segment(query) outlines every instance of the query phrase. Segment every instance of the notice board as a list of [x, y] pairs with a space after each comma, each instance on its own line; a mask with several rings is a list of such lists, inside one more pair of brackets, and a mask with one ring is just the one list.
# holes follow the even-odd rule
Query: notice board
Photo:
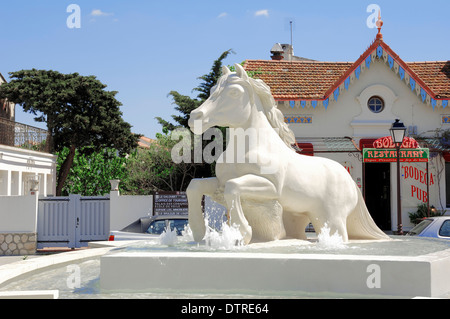
[[187, 197], [185, 192], [180, 192], [155, 192], [153, 199], [153, 215], [166, 215], [170, 214], [181, 215], [188, 215], [188, 204]]

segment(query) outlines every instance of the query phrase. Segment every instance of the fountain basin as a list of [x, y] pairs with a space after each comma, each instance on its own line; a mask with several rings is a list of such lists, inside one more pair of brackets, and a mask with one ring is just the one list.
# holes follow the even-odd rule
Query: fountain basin
[[184, 251], [143, 251], [119, 251], [102, 256], [100, 268], [100, 286], [103, 291], [116, 292], [174, 291], [220, 293], [231, 291], [262, 293], [291, 294], [297, 292], [328, 293], [409, 297], [421, 296], [426, 297], [439, 297], [450, 293], [450, 248], [418, 256], [362, 255], [317, 253], [305, 254], [234, 251], [230, 252]]

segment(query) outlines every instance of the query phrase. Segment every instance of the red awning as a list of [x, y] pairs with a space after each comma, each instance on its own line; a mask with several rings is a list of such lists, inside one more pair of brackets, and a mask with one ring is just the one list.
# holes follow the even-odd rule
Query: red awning
[[365, 148], [374, 148], [373, 143], [378, 139], [361, 139], [360, 142], [360, 149], [363, 150]]
[[296, 143], [296, 146], [302, 151], [296, 152], [303, 155], [311, 156], [314, 156], [314, 149], [313, 144], [309, 143]]
[[450, 152], [443, 152], [442, 154], [445, 161], [446, 162], [450, 162]]

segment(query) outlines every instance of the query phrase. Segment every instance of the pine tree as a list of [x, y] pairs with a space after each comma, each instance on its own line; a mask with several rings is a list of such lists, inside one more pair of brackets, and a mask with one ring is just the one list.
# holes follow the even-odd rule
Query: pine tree
[[[219, 58], [214, 61], [210, 73], [209, 73], [197, 78], [202, 81], [198, 87], [192, 90], [199, 92], [195, 99], [181, 94], [176, 91], [172, 91], [168, 94], [173, 98], [175, 106], [175, 110], [179, 112], [179, 115], [172, 115], [172, 119], [176, 122], [176, 125], [159, 117], [157, 117], [158, 122], [163, 126], [163, 132], [169, 133], [180, 127], [187, 128], [189, 129], [188, 122], [191, 112], [198, 107], [209, 98], [211, 89], [215, 86], [222, 73], [222, 62], [230, 53], [234, 53], [231, 48], [221, 54]], [[191, 178], [204, 178], [213, 176], [214, 174], [215, 165], [206, 163], [183, 163], [181, 167], [183, 169], [173, 170], [177, 174], [181, 174], [181, 176], [174, 176], [173, 179], [185, 180], [187, 175]], [[194, 141], [193, 134], [191, 131], [191, 141]], [[183, 190], [188, 184], [182, 183]], [[208, 141], [203, 141], [204, 147]]]
[[192, 98], [188, 96], [183, 95], [176, 91], [172, 91], [168, 94], [173, 98], [175, 106], [175, 110], [182, 114], [179, 115], [172, 115], [172, 118], [177, 124], [172, 123], [159, 117], [156, 118], [161, 125], [170, 131], [172, 131], [178, 127], [184, 127], [188, 128], [188, 121], [191, 112], [198, 107], [209, 98], [211, 89], [212, 89], [222, 74], [221, 70], [222, 62], [230, 53], [234, 53], [232, 49], [229, 49], [221, 54], [219, 58], [215, 60], [211, 69], [210, 73], [204, 75], [198, 78], [198, 79], [203, 81], [198, 87], [192, 90], [199, 92], [196, 98]]
[[69, 152], [58, 173], [57, 180], [56, 195], [59, 197], [71, 167], [77, 150], [85, 154], [92, 153], [104, 148], [112, 148], [118, 150], [122, 155], [127, 153], [137, 146], [137, 141], [139, 137], [131, 132], [131, 125], [123, 120], [120, 109], [121, 103], [115, 99], [116, 91], [105, 91], [106, 86], [93, 76], [82, 76], [77, 73], [69, 74], [62, 74], [56, 71], [39, 70], [33, 69], [9, 73], [12, 79], [9, 83], [3, 83], [0, 87], [0, 99], [6, 98], [11, 102], [22, 105], [24, 111], [36, 115], [35, 120], [41, 122], [46, 122], [51, 138], [48, 142], [52, 153], [60, 151], [67, 147]]

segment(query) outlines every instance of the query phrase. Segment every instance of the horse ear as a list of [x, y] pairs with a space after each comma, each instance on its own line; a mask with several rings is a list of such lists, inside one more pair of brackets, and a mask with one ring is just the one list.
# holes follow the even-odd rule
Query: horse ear
[[244, 80], [248, 80], [248, 76], [246, 71], [244, 69], [241, 64], [236, 63], [235, 65], [236, 71], [236, 73], [240, 78]]
[[231, 72], [227, 66], [222, 66], [222, 76], [231, 74]]

